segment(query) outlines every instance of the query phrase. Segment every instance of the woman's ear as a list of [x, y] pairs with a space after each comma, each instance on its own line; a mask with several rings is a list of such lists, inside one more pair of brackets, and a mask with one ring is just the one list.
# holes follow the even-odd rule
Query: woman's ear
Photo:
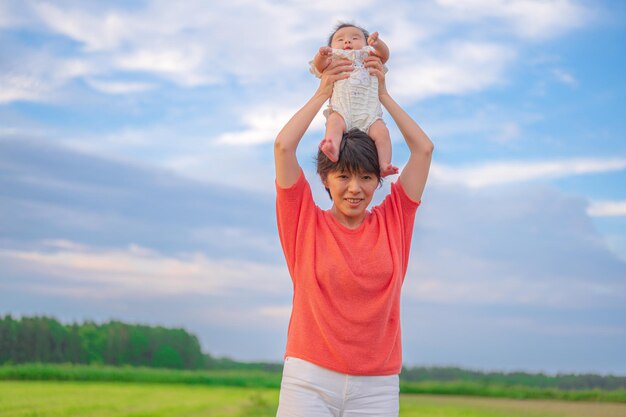
[[320, 179], [325, 188], [328, 190], [328, 184], [327, 175], [324, 176], [320, 175]]
[[327, 176], [324, 178], [323, 179], [320, 175], [320, 178], [324, 186], [327, 193], [328, 193], [329, 197], [331, 200], [332, 202], [332, 196], [330, 192], [330, 190], [328, 184]]

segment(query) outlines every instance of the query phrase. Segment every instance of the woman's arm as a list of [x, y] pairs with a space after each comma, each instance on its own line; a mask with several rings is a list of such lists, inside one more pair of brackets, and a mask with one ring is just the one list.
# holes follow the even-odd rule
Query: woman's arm
[[376, 75], [379, 81], [379, 95], [381, 103], [392, 117], [402, 134], [410, 151], [409, 159], [402, 171], [399, 178], [403, 188], [407, 194], [413, 201], [420, 201], [426, 183], [429, 171], [434, 145], [420, 127], [392, 98], [387, 91], [385, 81], [385, 77], [382, 71], [382, 64], [375, 58], [369, 56], [366, 60], [366, 66], [369, 67], [372, 74]]
[[349, 60], [340, 60], [330, 64], [323, 73], [318, 89], [313, 96], [287, 123], [279, 133], [275, 141], [274, 148], [276, 179], [279, 186], [285, 188], [291, 186], [297, 181], [301, 169], [296, 156], [296, 151], [300, 141], [312, 121], [323, 105], [331, 97], [334, 81], [349, 78], [349, 73], [353, 68]]

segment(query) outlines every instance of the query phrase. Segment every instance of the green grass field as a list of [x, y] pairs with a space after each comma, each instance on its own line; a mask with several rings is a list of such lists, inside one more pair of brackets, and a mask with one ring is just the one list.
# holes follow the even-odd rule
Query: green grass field
[[[179, 370], [146, 368], [125, 366], [119, 367], [96, 365], [44, 364], [25, 364], [0, 366], [0, 380], [15, 381], [115, 382], [154, 384], [173, 384], [266, 389], [276, 389], [280, 388], [281, 371], [267, 371], [251, 369], [225, 370]], [[469, 396], [498, 398], [617, 402], [626, 403], [626, 389], [603, 389], [569, 390], [498, 382], [486, 383], [482, 381], [433, 381], [409, 382], [401, 380], [400, 385], [401, 393], [408, 394], [455, 396]]]
[[[200, 385], [103, 382], [12, 381], [0, 381], [0, 417], [142, 417], [251, 416], [274, 416], [278, 399], [278, 389], [268, 388], [225, 387]], [[626, 417], [626, 404], [576, 401], [496, 399], [488, 398], [402, 394], [400, 416], [405, 417], [604, 417]]]

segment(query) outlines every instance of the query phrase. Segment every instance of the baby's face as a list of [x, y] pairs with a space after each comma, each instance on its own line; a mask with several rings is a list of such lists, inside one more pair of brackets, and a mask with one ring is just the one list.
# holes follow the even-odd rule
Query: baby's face
[[366, 40], [361, 30], [355, 27], [345, 27], [338, 30], [334, 35], [331, 43], [331, 47], [335, 49], [354, 50], [360, 49], [366, 46]]

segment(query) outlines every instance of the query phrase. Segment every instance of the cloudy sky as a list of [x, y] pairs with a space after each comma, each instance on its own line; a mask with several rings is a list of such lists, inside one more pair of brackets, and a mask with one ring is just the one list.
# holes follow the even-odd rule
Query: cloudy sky
[[[308, 63], [338, 20], [350, 20], [379, 33], [391, 49], [388, 78], [390, 92], [422, 126], [436, 145], [431, 175], [416, 222], [412, 255], [403, 293], [404, 362], [408, 365], [454, 365], [483, 370], [626, 373], [626, 52], [626, 4], [617, 1], [533, 0], [393, 0], [380, 7], [380, 1], [306, 1], [238, 0], [226, 2], [115, 1], [99, 2], [0, 0], [0, 314], [53, 316], [65, 322], [117, 319], [135, 323], [181, 326], [198, 335], [207, 353], [243, 360], [282, 360], [292, 291], [275, 229], [272, 142], [282, 125], [314, 91], [318, 82], [308, 71]], [[320, 114], [304, 138], [299, 155], [321, 208], [330, 204], [313, 172], [312, 157], [324, 130]], [[395, 126], [386, 115], [393, 136], [395, 164], [402, 166], [409, 155]]]

